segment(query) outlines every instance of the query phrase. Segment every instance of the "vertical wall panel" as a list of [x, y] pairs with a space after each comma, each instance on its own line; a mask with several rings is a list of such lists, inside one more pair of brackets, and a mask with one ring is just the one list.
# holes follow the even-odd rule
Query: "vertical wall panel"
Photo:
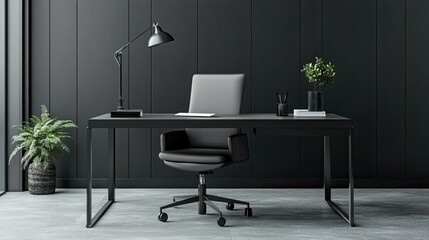
[[[299, 72], [300, 58], [300, 0], [285, 1], [281, 0], [254, 0], [252, 8], [252, 80], [252, 112], [275, 113], [277, 105], [276, 92], [289, 91], [290, 95], [288, 101], [290, 108], [298, 108], [299, 104], [300, 78]], [[299, 167], [299, 138], [295, 137], [273, 136], [256, 135], [253, 140], [253, 149], [252, 176], [256, 178], [299, 178]]]
[[[324, 88], [325, 107], [327, 111], [336, 113], [353, 119], [355, 126], [355, 168], [356, 178], [374, 178], [376, 174], [376, 1], [368, 0], [352, 0], [348, 1], [338, 0], [324, 0], [323, 5], [323, 56], [336, 65], [336, 76], [335, 83]], [[333, 150], [333, 176], [347, 176], [347, 155], [347, 144], [344, 138], [339, 141], [333, 141], [332, 146]]]
[[[251, 112], [251, 106], [252, 81], [251, 68], [251, 0], [198, 0], [198, 69], [199, 73], [244, 73], [246, 77], [245, 91], [243, 99], [243, 103], [242, 112]], [[251, 160], [240, 164], [236, 164], [218, 171], [213, 177], [221, 177], [242, 178], [251, 176]], [[246, 131], [249, 137], [249, 143], [252, 140], [251, 131]]]
[[398, 178], [405, 177], [405, 102], [405, 4], [405, 0], [378, 0], [377, 3], [377, 176], [381, 178]]
[[[7, 6], [7, 30], [6, 39], [7, 43], [6, 66], [6, 77], [7, 81], [6, 86], [7, 98], [6, 103], [7, 113], [6, 117], [7, 139], [18, 133], [18, 129], [12, 127], [15, 125], [20, 125], [23, 121], [23, 62], [23, 24], [22, 20], [23, 8], [23, 2], [19, 1], [8, 1]], [[12, 174], [7, 174], [8, 191], [22, 191], [23, 187], [23, 177], [20, 165], [19, 154], [17, 154], [13, 160], [8, 166], [8, 172]], [[11, 143], [11, 141], [8, 141], [7, 149], [8, 155], [13, 151], [14, 147]]]
[[[85, 177], [86, 147], [86, 129], [88, 118], [96, 116], [110, 111], [118, 105], [117, 99], [118, 93], [118, 68], [115, 61], [112, 56], [112, 53], [128, 41], [128, 2], [120, 0], [78, 0], [78, 106], [79, 140], [78, 177]], [[103, 130], [95, 130], [93, 135], [94, 177], [107, 177], [107, 131]], [[119, 155], [117, 159], [117, 166], [121, 167], [118, 172], [118, 178], [126, 174], [123, 169], [127, 169], [128, 160], [128, 156]], [[128, 144], [127, 139], [117, 137], [117, 144], [119, 148], [126, 148]], [[126, 72], [127, 65], [125, 60], [124, 68]], [[128, 52], [124, 50], [124, 56], [126, 56]], [[127, 82], [126, 76], [123, 82]]]
[[31, 61], [31, 88], [30, 92], [31, 96], [31, 114], [40, 114], [40, 105], [45, 105], [49, 108], [49, 93], [50, 65], [49, 53], [50, 55], [50, 19], [50, 0], [39, 0], [39, 1], [31, 3], [31, 13], [30, 15], [31, 19], [30, 23], [31, 25], [31, 55], [30, 53]]
[[[322, 0], [301, 0], [301, 59], [300, 70], [305, 63], [316, 61], [315, 60], [316, 56], [322, 56], [322, 6]], [[321, 178], [323, 171], [323, 138], [319, 137], [300, 137], [301, 149], [301, 178]], [[313, 85], [309, 84], [303, 72], [300, 75], [300, 108], [306, 109], [308, 106], [308, 91], [313, 90]]]
[[[151, 49], [147, 47], [147, 42], [151, 34], [151, 30], [138, 39], [130, 46], [129, 57], [130, 61], [129, 70], [129, 106], [133, 109], [142, 109], [144, 113], [151, 112], [151, 103], [152, 97], [151, 92]], [[147, 178], [151, 177], [151, 129], [130, 129], [129, 134], [129, 177], [134, 178]], [[129, 21], [130, 27], [129, 37], [130, 39], [138, 35], [152, 25], [151, 18], [151, 0], [130, 0], [129, 11]]]
[[7, 133], [6, 126], [6, 0], [0, 0], [0, 55], [0, 194], [6, 190], [6, 168], [7, 160], [6, 145], [8, 141], [6, 134]]
[[[56, 117], [60, 119], [66, 119], [76, 121], [76, 104], [77, 106], [76, 97], [77, 66], [76, 49], [76, 19], [77, 10], [76, 7], [76, 0], [51, 0], [50, 23], [50, 61], [51, 59], [50, 70], [50, 112]], [[76, 149], [77, 145], [76, 141], [72, 140], [67, 142], [70, 147], [70, 154], [62, 154], [57, 161], [57, 177], [62, 178], [74, 178], [78, 175], [76, 167], [77, 163]], [[75, 140], [77, 129], [71, 130], [72, 136]]]
[[246, 112], [251, 112], [251, 82], [252, 78], [251, 73], [251, 0], [236, 0], [232, 1], [226, 0], [200, 0], [198, 3], [198, 71], [201, 73], [246, 73], [246, 81], [245, 92], [242, 111]]
[[[153, 21], [159, 22], [165, 31], [171, 33], [175, 41], [153, 48], [152, 61], [153, 66], [152, 79], [153, 112], [187, 112], [189, 104], [192, 75], [197, 73], [197, 0], [159, 0], [153, 2]], [[153, 147], [152, 170], [153, 177], [166, 177], [195, 176], [193, 174], [177, 170], [167, 166], [157, 157], [160, 150], [160, 133], [164, 131], [170, 131], [173, 129], [153, 129], [152, 142]]]
[[153, 48], [153, 58], [152, 56], [153, 66], [152, 79], [153, 85], [153, 111], [163, 113], [168, 112], [187, 111], [189, 104], [191, 84], [193, 74], [197, 73], [197, 0], [160, 0], [153, 2], [153, 20], [162, 24], [163, 30], [171, 33], [175, 40], [158, 47]]
[[421, 0], [406, 0], [406, 7], [406, 79], [406, 111], [407, 115], [406, 122], [406, 156], [407, 158], [406, 173], [408, 177], [417, 178], [429, 177], [429, 155], [428, 151], [429, 147], [429, 143], [428, 139], [429, 133], [429, 128], [427, 127], [429, 120], [429, 111], [427, 104], [429, 101], [429, 95], [427, 92], [429, 88], [429, 74], [427, 70], [429, 59], [429, 47], [428, 49], [429, 35], [428, 27], [429, 25], [429, 1]]

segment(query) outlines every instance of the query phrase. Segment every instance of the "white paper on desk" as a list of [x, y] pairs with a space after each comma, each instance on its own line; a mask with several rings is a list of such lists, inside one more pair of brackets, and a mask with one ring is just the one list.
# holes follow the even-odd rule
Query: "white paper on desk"
[[304, 116], [311, 117], [326, 117], [326, 112], [324, 111], [310, 111], [307, 109], [294, 109], [294, 116], [301, 117], [299, 116], [306, 117]]
[[178, 112], [180, 113], [176, 113], [175, 116], [179, 116], [194, 117], [210, 117], [215, 116], [215, 113], [190, 113]]

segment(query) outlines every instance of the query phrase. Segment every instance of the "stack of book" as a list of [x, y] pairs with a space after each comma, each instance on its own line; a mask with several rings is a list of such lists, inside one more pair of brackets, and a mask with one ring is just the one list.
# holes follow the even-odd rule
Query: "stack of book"
[[294, 109], [294, 116], [299, 117], [326, 117], [326, 112], [324, 111], [309, 111], [306, 109]]

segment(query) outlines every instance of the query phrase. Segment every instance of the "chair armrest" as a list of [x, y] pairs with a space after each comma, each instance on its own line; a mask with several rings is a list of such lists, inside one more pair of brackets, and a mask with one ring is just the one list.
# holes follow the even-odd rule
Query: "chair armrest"
[[186, 131], [184, 130], [180, 130], [178, 131], [174, 131], [163, 133], [160, 136], [161, 146], [161, 151], [173, 150], [178, 149], [183, 149], [188, 147], [189, 143]]
[[232, 160], [235, 163], [237, 163], [245, 161], [249, 159], [249, 150], [248, 145], [247, 134], [239, 133], [235, 134], [228, 137], [228, 145]]

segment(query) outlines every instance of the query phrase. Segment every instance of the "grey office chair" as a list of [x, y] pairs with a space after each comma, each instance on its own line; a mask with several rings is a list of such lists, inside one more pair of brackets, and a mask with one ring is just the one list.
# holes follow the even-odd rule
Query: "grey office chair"
[[[230, 210], [234, 210], [234, 203], [239, 204], [248, 205], [245, 209], [245, 216], [252, 216], [252, 210], [249, 203], [247, 202], [206, 194], [206, 190], [205, 175], [211, 173], [215, 170], [232, 164], [242, 162], [248, 160], [249, 155], [247, 135], [240, 132], [240, 129], [230, 128], [218, 128], [214, 129], [198, 128], [187, 128], [189, 129], [164, 133], [161, 136], [161, 151], [158, 156], [166, 165], [180, 170], [198, 172], [199, 176], [198, 195], [177, 196], [173, 197], [173, 203], [161, 207], [158, 219], [163, 222], [167, 221], [169, 215], [161, 210], [190, 203], [199, 202], [198, 214], [206, 214], [206, 205], [210, 206], [219, 214], [218, 223], [219, 226], [224, 226], [226, 221], [221, 212], [211, 201], [223, 202], [227, 203], [226, 209]], [[241, 114], [240, 113], [245, 78], [244, 74], [195, 74], [193, 77], [189, 110], [190, 113]], [[177, 202], [176, 200], [180, 198], [186, 198]]]

